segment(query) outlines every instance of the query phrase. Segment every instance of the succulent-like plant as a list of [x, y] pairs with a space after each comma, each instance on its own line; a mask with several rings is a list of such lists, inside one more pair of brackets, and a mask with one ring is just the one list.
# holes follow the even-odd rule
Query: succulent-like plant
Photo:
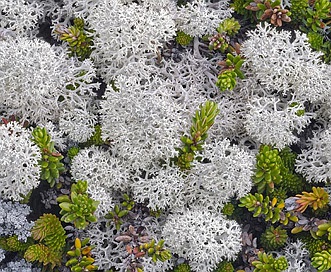
[[258, 255], [258, 260], [252, 262], [252, 265], [255, 267], [254, 272], [280, 272], [286, 270], [288, 266], [288, 262], [284, 256], [279, 257], [275, 259], [271, 254], [267, 254], [264, 252], [259, 252]]
[[[47, 246], [39, 243], [40, 244], [35, 244], [30, 246], [25, 252], [24, 255], [24, 259], [28, 261], [29, 262], [33, 262], [37, 261], [43, 264], [44, 268], [46, 268], [49, 264], [52, 269], [56, 266], [59, 266], [61, 263], [62, 253], [59, 251], [55, 251], [51, 249]], [[49, 271], [51, 270], [47, 270], [45, 271]]]
[[96, 222], [97, 218], [93, 214], [96, 210], [98, 206], [99, 202], [94, 200], [89, 197], [87, 193], [87, 188], [88, 186], [87, 181], [78, 180], [77, 183], [71, 186], [71, 191], [70, 196], [66, 195], [62, 195], [57, 198], [57, 200], [60, 204], [59, 205], [61, 209], [60, 214], [62, 215], [61, 220], [67, 223], [73, 222], [74, 226], [79, 229], [83, 229], [91, 222]]
[[312, 263], [311, 261], [312, 266], [316, 268], [319, 272], [325, 271], [331, 268], [331, 255], [329, 251], [325, 250], [324, 250], [320, 252], [316, 252], [312, 258]]
[[155, 239], [151, 239], [147, 234], [144, 228], [136, 228], [130, 225], [127, 231], [116, 237], [115, 240], [118, 242], [123, 242], [126, 246], [126, 250], [128, 254], [128, 260], [130, 260], [126, 269], [127, 272], [134, 272], [143, 271], [143, 266], [141, 262], [140, 258], [144, 257], [148, 257], [152, 258], [152, 261], [155, 262], [159, 261], [163, 262], [170, 259], [172, 256], [169, 250], [164, 248], [164, 240], [160, 240], [159, 242], [156, 242]]
[[320, 237], [325, 235], [326, 234], [327, 234], [327, 238], [330, 242], [331, 240], [331, 221], [329, 221], [318, 225], [317, 227], [318, 229], [315, 234]]
[[229, 36], [233, 36], [238, 33], [239, 30], [241, 26], [240, 25], [238, 21], [234, 18], [226, 18], [226, 19], [222, 21], [217, 29], [218, 33], [225, 33]]
[[313, 49], [320, 51], [322, 51], [322, 49], [324, 46], [324, 36], [320, 33], [312, 31], [311, 31], [307, 33], [308, 41]]
[[271, 193], [274, 189], [275, 184], [279, 184], [282, 179], [281, 173], [282, 163], [281, 157], [279, 156], [279, 152], [277, 148], [273, 148], [269, 145], [261, 145], [259, 152], [256, 156], [257, 161], [255, 173], [253, 177], [253, 181], [257, 187], [257, 191], [260, 193], [266, 192], [267, 194]]
[[89, 57], [92, 51], [93, 41], [92, 34], [94, 31], [86, 28], [84, 20], [80, 18], [74, 18], [74, 25], [67, 28], [61, 25], [57, 25], [54, 31], [58, 36], [60, 40], [68, 43], [70, 52], [68, 56], [73, 56], [75, 55], [82, 61]]
[[245, 207], [251, 212], [253, 212], [253, 217], [263, 216], [266, 222], [269, 221], [274, 224], [278, 221], [284, 225], [288, 224], [289, 220], [296, 222], [298, 219], [293, 212], [284, 212], [283, 209], [285, 207], [285, 203], [282, 201], [278, 202], [277, 198], [270, 200], [269, 196], [264, 197], [262, 194], [256, 193], [254, 195], [250, 194], [240, 199], [239, 207]]
[[31, 232], [32, 238], [37, 241], [43, 242], [50, 248], [55, 251], [62, 251], [65, 245], [66, 241], [66, 235], [65, 231], [62, 226], [60, 221], [56, 215], [52, 214], [44, 214], [35, 221], [35, 225], [32, 227]]
[[184, 145], [182, 148], [176, 148], [179, 154], [171, 160], [182, 170], [189, 170], [194, 159], [200, 159], [196, 156], [198, 151], [199, 152], [203, 150], [203, 145], [205, 141], [208, 136], [207, 132], [214, 123], [215, 118], [219, 112], [218, 106], [215, 102], [208, 101], [203, 105], [201, 105], [199, 110], [197, 110], [193, 119], [193, 123], [190, 130], [190, 135], [188, 136], [185, 135], [181, 137], [181, 140]]
[[277, 227], [272, 226], [268, 227], [265, 231], [261, 236], [261, 243], [264, 249], [268, 251], [276, 250], [279, 249], [285, 245], [288, 237], [287, 232], [285, 229], [283, 229], [281, 225]]
[[70, 248], [72, 249], [67, 252], [67, 255], [71, 257], [70, 258], [65, 264], [67, 267], [71, 267], [71, 271], [74, 272], [83, 272], [94, 271], [98, 269], [97, 265], [93, 265], [94, 261], [96, 261], [92, 257], [91, 251], [94, 247], [95, 246], [90, 246], [88, 245], [89, 241], [89, 238], [87, 238], [82, 241], [79, 238], [75, 238], [75, 240], [74, 245]]
[[51, 137], [45, 128], [36, 127], [32, 133], [32, 137], [33, 135], [32, 141], [35, 142], [40, 149], [42, 154], [42, 159], [38, 162], [41, 167], [41, 179], [47, 181], [50, 185], [52, 187], [55, 185], [56, 181], [59, 177], [61, 173], [65, 171], [64, 165], [61, 161], [63, 157], [54, 147], [54, 142], [51, 141]]
[[238, 53], [235, 57], [232, 53], [228, 53], [226, 59], [218, 63], [222, 68], [218, 76], [218, 81], [217, 79], [216, 86], [222, 91], [229, 90], [233, 90], [236, 84], [236, 78], [238, 77], [243, 80], [244, 76], [244, 75], [240, 69], [244, 62], [244, 60]]
[[16, 252], [20, 252], [25, 251], [28, 247], [34, 243], [33, 239], [30, 237], [29, 236], [26, 242], [23, 242], [19, 240], [17, 235], [12, 235], [14, 236], [4, 237], [0, 237], [0, 248], [1, 248], [7, 251]]
[[172, 255], [169, 250], [165, 249], [164, 246], [164, 240], [160, 240], [157, 244], [156, 242], [153, 238], [151, 241], [140, 245], [139, 250], [140, 248], [140, 252], [145, 252], [145, 254], [152, 258], [152, 261], [156, 263], [158, 261], [165, 262], [163, 261], [169, 260], [172, 256]]
[[233, 204], [230, 202], [229, 202], [225, 204], [224, 205], [221, 211], [224, 215], [231, 216], [233, 213], [235, 208]]
[[123, 196], [123, 202], [121, 203], [123, 207], [127, 209], [128, 211], [132, 210], [133, 206], [134, 208], [135, 203], [134, 201], [128, 194], [124, 193]]
[[303, 213], [307, 208], [309, 206], [313, 208], [313, 210], [322, 209], [328, 205], [329, 201], [329, 196], [328, 194], [323, 188], [319, 187], [313, 187], [311, 192], [303, 192], [301, 196], [301, 194], [296, 195], [296, 202], [298, 206], [297, 205], [296, 211]]
[[209, 42], [209, 49], [212, 50], [218, 50], [223, 53], [228, 49], [230, 40], [229, 41], [229, 37], [226, 34], [222, 33], [218, 33], [213, 35], [208, 38]]
[[43, 264], [45, 269], [49, 264], [52, 269], [56, 266], [61, 265], [62, 252], [66, 242], [66, 234], [59, 220], [55, 215], [51, 214], [44, 214], [36, 220], [34, 225], [31, 230], [31, 237], [35, 240], [40, 242], [37, 244], [30, 245], [24, 253], [24, 257], [27, 261], [32, 262], [37, 261]]
[[281, 150], [280, 149], [279, 155], [282, 161], [283, 166], [289, 171], [292, 172], [294, 172], [295, 168], [296, 158], [297, 158], [297, 154], [290, 149], [289, 147], [286, 147]]
[[221, 91], [232, 90], [233, 90], [237, 83], [236, 81], [237, 75], [234, 70], [226, 70], [224, 71], [218, 75], [218, 79], [216, 83], [216, 85]]
[[281, 8], [281, 2], [280, 0], [272, 1], [271, 2], [267, 0], [255, 0], [249, 4], [246, 8], [248, 10], [253, 11], [257, 13], [256, 16], [258, 19], [263, 21], [269, 19], [271, 24], [281, 27], [284, 21], [285, 22], [290, 22], [291, 20], [290, 16], [291, 14], [289, 10]]

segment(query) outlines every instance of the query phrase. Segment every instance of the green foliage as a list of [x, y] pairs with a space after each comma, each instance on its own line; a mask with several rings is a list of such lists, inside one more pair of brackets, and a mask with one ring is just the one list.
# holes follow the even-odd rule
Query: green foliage
[[74, 226], [79, 229], [83, 229], [91, 222], [96, 222], [97, 218], [93, 214], [96, 210], [98, 206], [99, 202], [94, 200], [89, 197], [86, 191], [88, 186], [87, 181], [82, 181], [80, 179], [76, 184], [71, 185], [71, 192], [70, 196], [66, 195], [62, 195], [57, 198], [57, 200], [60, 204], [59, 205], [61, 209], [60, 214], [62, 215], [61, 220], [67, 223], [73, 222]]
[[74, 147], [69, 148], [67, 154], [70, 160], [71, 160], [79, 153], [80, 149], [80, 148], [76, 146], [72, 146]]
[[306, 12], [306, 11], [309, 6], [309, 1], [307, 0], [291, 0], [291, 17], [294, 23], [301, 23], [303, 17], [304, 19]]
[[235, 208], [233, 204], [230, 202], [228, 203], [226, 203], [223, 207], [221, 211], [224, 215], [231, 216], [233, 213]]
[[258, 255], [258, 260], [252, 262], [252, 265], [255, 267], [254, 272], [280, 272], [286, 270], [288, 266], [288, 263], [285, 257], [283, 256], [280, 257], [275, 259], [272, 255], [268, 255], [264, 252], [259, 252]]
[[37, 241], [43, 242], [50, 248], [55, 251], [61, 251], [64, 247], [66, 238], [65, 231], [62, 226], [59, 220], [55, 215], [51, 214], [44, 214], [36, 220], [34, 225], [31, 230], [32, 238]]
[[51, 137], [47, 132], [46, 128], [36, 127], [32, 133], [32, 137], [33, 135], [32, 141], [35, 142], [40, 149], [42, 154], [42, 158], [38, 162], [41, 167], [41, 179], [47, 181], [52, 188], [55, 184], [57, 178], [58, 179], [61, 173], [65, 171], [64, 164], [60, 162], [64, 157], [54, 148], [54, 142], [51, 141]]
[[174, 268], [173, 272], [191, 272], [191, 270], [190, 266], [186, 263], [181, 263], [183, 264], [180, 264]]
[[331, 248], [331, 244], [321, 239], [317, 239], [313, 238], [310, 234], [303, 233], [305, 234], [299, 234], [299, 239], [305, 244], [305, 248], [309, 251], [310, 256], [314, 256], [316, 254], [314, 253], [320, 252], [324, 250], [330, 250]]
[[326, 63], [330, 64], [331, 60], [331, 44], [330, 40], [329, 40], [324, 43], [322, 52], [324, 53], [323, 57], [323, 61]]
[[37, 261], [43, 264], [44, 268], [48, 265], [50, 265], [52, 269], [56, 266], [59, 266], [61, 263], [61, 259], [62, 255], [60, 251], [55, 251], [43, 244], [35, 244], [33, 245], [32, 245], [25, 251], [24, 256], [25, 260], [29, 262], [33, 262]]
[[229, 36], [233, 36], [238, 33], [239, 30], [241, 26], [240, 25], [238, 21], [234, 18], [226, 18], [226, 19], [222, 21], [217, 29], [218, 32], [221, 33], [225, 33]]
[[[305, 110], [303, 109], [299, 109], [294, 113], [298, 116], [300, 116], [298, 117], [304, 116], [305, 112]], [[293, 103], [289, 104], [289, 107], [292, 108], [299, 108], [300, 104], [297, 102], [291, 102]]]
[[60, 40], [68, 43], [69, 49], [69, 56], [77, 56], [79, 60], [83, 61], [84, 60], [89, 57], [92, 51], [93, 41], [92, 34], [94, 31], [86, 28], [85, 24], [83, 19], [79, 18], [75, 18], [73, 26], [66, 28], [60, 25], [57, 26], [54, 31], [59, 37]]
[[267, 192], [265, 193], [270, 194], [274, 189], [274, 185], [280, 183], [282, 179], [281, 173], [282, 161], [277, 148], [273, 148], [269, 145], [261, 145], [259, 152], [256, 156], [256, 168], [255, 173], [253, 177], [254, 182], [257, 187], [257, 191], [260, 193]]
[[106, 143], [106, 142], [102, 140], [101, 133], [102, 135], [102, 130], [101, 125], [95, 125], [94, 129], [95, 129], [94, 133], [93, 134], [86, 142], [81, 144], [81, 146], [85, 148], [86, 147], [96, 146], [100, 146]]
[[319, 51], [321, 51], [324, 45], [324, 36], [319, 33], [311, 31], [307, 33], [308, 41], [313, 49]]
[[282, 161], [284, 167], [288, 169], [288, 170], [292, 172], [295, 170], [295, 166], [297, 155], [296, 153], [292, 152], [292, 150], [288, 147], [284, 147], [279, 153], [279, 155]]
[[184, 33], [186, 32], [181, 31], [177, 31], [176, 40], [177, 43], [183, 46], [187, 46], [188, 45], [192, 42], [193, 38], [193, 37], [188, 34]]
[[131, 198], [130, 197], [128, 194], [124, 193], [123, 196], [123, 202], [121, 203], [123, 207], [127, 209], [128, 211], [132, 210], [133, 206], [134, 208], [135, 203], [133, 199]]
[[269, 221], [274, 224], [274, 223], [279, 222], [284, 225], [288, 225], [289, 220], [296, 222], [298, 219], [293, 213], [289, 212], [284, 212], [283, 209], [285, 205], [283, 201], [278, 202], [278, 201], [275, 197], [270, 201], [269, 195], [264, 198], [263, 194], [255, 193], [255, 195], [250, 194], [240, 199], [239, 207], [245, 207], [251, 212], [253, 212], [253, 217], [263, 216], [265, 221]]
[[325, 23], [322, 21], [331, 17], [330, 13], [331, 7], [331, 2], [328, 0], [316, 0], [315, 2], [314, 0], [314, 5], [307, 8], [306, 11], [305, 15], [306, 17], [304, 21], [305, 25], [310, 29], [315, 32], [317, 32], [325, 27]]
[[237, 81], [236, 83], [237, 74], [232, 70], [226, 70], [224, 71], [218, 75], [218, 79], [216, 83], [216, 85], [221, 91], [232, 90], [233, 90], [236, 85]]
[[253, 18], [252, 16], [252, 12], [246, 9], [246, 5], [247, 6], [253, 1], [249, 0], [233, 0], [233, 4], [232, 2], [231, 6], [234, 10], [237, 13], [244, 16], [244, 18], [249, 19], [250, 19], [251, 22]]
[[331, 59], [331, 44], [329, 40], [324, 37], [321, 33], [317, 32], [310, 31], [307, 33], [308, 41], [313, 49], [319, 51], [320, 51], [324, 54], [323, 57], [322, 56], [324, 62], [329, 63]]
[[324, 250], [320, 252], [316, 252], [312, 258], [312, 266], [316, 268], [318, 272], [319, 271], [325, 271], [331, 268], [331, 255], [329, 251]]
[[184, 145], [182, 148], [176, 148], [179, 154], [171, 160], [182, 170], [189, 170], [194, 159], [200, 159], [196, 157], [197, 153], [203, 150], [203, 145], [205, 141], [208, 136], [207, 132], [214, 123], [214, 121], [219, 111], [217, 104], [215, 102], [207, 101], [204, 105], [200, 105], [200, 109], [195, 113], [195, 117], [193, 117], [193, 123], [190, 129], [190, 135], [188, 136], [185, 135], [181, 137], [181, 140]]
[[287, 197], [287, 191], [282, 187], [278, 188], [275, 188], [273, 192], [269, 195], [271, 199], [275, 198], [279, 201], [285, 201], [285, 200]]
[[223, 67], [222, 68], [219, 75], [218, 74], [218, 79], [216, 83], [216, 86], [222, 91], [231, 90], [235, 87], [236, 83], [236, 78], [238, 77], [243, 80], [244, 76], [244, 75], [240, 69], [243, 63], [244, 63], [244, 59], [239, 55], [234, 56], [230, 53], [227, 54], [227, 59], [223, 61], [219, 62], [219, 65]]
[[30, 237], [28, 238], [26, 242], [23, 242], [18, 239], [17, 235], [12, 235], [14, 236], [6, 237], [0, 237], [0, 248], [1, 248], [7, 251], [16, 252], [25, 251], [28, 247], [34, 243], [32, 238]]
[[289, 149], [291, 148], [285, 147], [279, 153], [282, 163], [282, 167], [280, 167], [280, 170], [282, 178], [282, 182], [278, 185], [280, 189], [285, 190], [285, 191], [288, 195], [292, 194], [296, 194], [300, 192], [302, 192], [304, 183], [303, 178], [299, 175], [295, 173], [295, 164], [297, 156], [298, 155]]
[[132, 210], [135, 204], [134, 200], [127, 194], [123, 194], [123, 200], [121, 203], [121, 205], [115, 205], [113, 210], [108, 212], [105, 216], [106, 219], [108, 219], [112, 220], [115, 225], [115, 226], [118, 231], [123, 223], [123, 221], [124, 217]]
[[98, 267], [94, 265], [93, 264], [95, 260], [91, 256], [91, 250], [95, 247], [86, 245], [89, 243], [89, 238], [87, 238], [82, 241], [78, 238], [76, 238], [75, 241], [74, 246], [71, 247], [71, 250], [68, 251], [67, 254], [71, 258], [64, 264], [68, 267], [71, 267], [71, 271], [74, 272], [81, 272], [94, 271], [98, 269]]
[[299, 192], [302, 192], [304, 184], [304, 181], [302, 177], [296, 174], [290, 173], [287, 171], [282, 171], [282, 182], [280, 186], [289, 194], [291, 194], [289, 193], [295, 194]]
[[121, 226], [123, 223], [122, 219], [129, 213], [129, 210], [127, 209], [121, 209], [119, 205], [115, 205], [113, 210], [108, 212], [105, 216], [106, 219], [109, 219], [113, 221], [117, 230], [119, 230]]
[[167, 260], [171, 259], [172, 255], [170, 251], [164, 248], [164, 240], [160, 240], [156, 245], [156, 242], [153, 238], [150, 242], [140, 245], [140, 252], [145, 252], [145, 254], [152, 258], [152, 260], [155, 264], [159, 259], [159, 261], [164, 262]]
[[217, 267], [213, 272], [233, 272], [234, 270], [234, 268], [231, 262], [227, 261], [221, 261], [223, 262], [219, 263]]
[[287, 231], [283, 229], [281, 225], [275, 228], [273, 227], [275, 226], [271, 226], [265, 230], [265, 231], [261, 236], [261, 243], [263, 248], [267, 251], [271, 251], [276, 250], [282, 248], [285, 244], [288, 238]]

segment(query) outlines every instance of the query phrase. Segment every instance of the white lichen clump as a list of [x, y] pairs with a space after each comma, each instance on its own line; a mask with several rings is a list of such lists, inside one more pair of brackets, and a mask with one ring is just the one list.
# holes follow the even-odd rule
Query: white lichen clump
[[21, 124], [12, 121], [6, 124], [0, 125], [0, 197], [17, 201], [21, 200], [24, 195], [26, 195], [34, 188], [38, 186], [39, 182], [40, 172], [41, 170], [38, 162], [41, 158], [40, 148], [32, 142], [31, 130], [23, 128]]
[[234, 260], [241, 249], [241, 228], [237, 222], [233, 220], [228, 220], [221, 215], [213, 213], [202, 207], [198, 206], [189, 210], [182, 209], [169, 216], [164, 226], [162, 235], [172, 252], [189, 260], [190, 267], [195, 271], [205, 272], [209, 272], [216, 268], [217, 264], [223, 260]]

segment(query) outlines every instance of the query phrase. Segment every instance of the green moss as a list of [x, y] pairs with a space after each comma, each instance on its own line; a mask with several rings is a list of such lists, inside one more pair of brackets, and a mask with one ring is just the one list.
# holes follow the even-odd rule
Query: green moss
[[178, 31], [176, 37], [176, 42], [179, 44], [183, 46], [187, 46], [188, 45], [192, 42], [193, 38], [193, 37], [188, 34], [186, 34], [186, 33], [182, 31]]
[[223, 262], [219, 263], [217, 267], [213, 272], [233, 272], [234, 270], [234, 268], [231, 262], [227, 261], [221, 261]]
[[226, 203], [222, 209], [222, 211], [221, 211], [224, 215], [231, 216], [233, 213], [235, 208], [233, 204], [231, 203]]
[[191, 270], [190, 266], [186, 263], [181, 263], [183, 264], [180, 264], [176, 267], [174, 268], [173, 272], [191, 272]]

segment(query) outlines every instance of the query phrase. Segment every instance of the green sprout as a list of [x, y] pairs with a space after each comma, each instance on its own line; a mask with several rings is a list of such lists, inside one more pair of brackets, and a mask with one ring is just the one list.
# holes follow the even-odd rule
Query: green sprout
[[270, 253], [269, 255], [264, 252], [259, 252], [258, 255], [258, 260], [252, 262], [252, 265], [255, 267], [254, 272], [280, 272], [286, 270], [288, 266], [288, 262], [284, 256], [275, 259]]
[[263, 216], [265, 221], [269, 221], [274, 224], [274, 223], [279, 222], [285, 225], [289, 224], [289, 220], [294, 222], [298, 221], [298, 219], [293, 212], [283, 212], [285, 205], [284, 201], [278, 202], [277, 197], [270, 200], [269, 196], [264, 197], [263, 194], [255, 193], [255, 195], [249, 194], [241, 198], [240, 199], [239, 207], [246, 207], [249, 211], [253, 213], [253, 217]]
[[93, 265], [93, 264], [95, 260], [91, 256], [91, 250], [96, 246], [90, 246], [86, 245], [89, 243], [89, 238], [87, 238], [81, 241], [79, 238], [76, 238], [74, 244], [75, 245], [71, 247], [71, 250], [67, 251], [67, 255], [71, 257], [65, 264], [67, 267], [71, 267], [71, 271], [74, 272], [83, 272], [94, 271], [98, 269], [97, 265]]
[[269, 145], [261, 145], [259, 152], [256, 157], [257, 160], [255, 173], [253, 177], [253, 180], [256, 186], [259, 193], [263, 193], [265, 191], [269, 194], [273, 192], [275, 184], [279, 184], [282, 179], [281, 173], [282, 161], [277, 148], [273, 148]]
[[261, 243], [264, 249], [268, 251], [271, 251], [279, 249], [283, 247], [286, 243], [288, 237], [287, 232], [285, 229], [283, 229], [281, 225], [277, 227], [271, 226], [265, 230], [265, 231], [261, 236]]
[[41, 167], [41, 179], [47, 181], [50, 185], [52, 187], [55, 185], [56, 181], [59, 177], [61, 173], [65, 171], [64, 164], [60, 162], [64, 157], [54, 148], [54, 142], [51, 141], [51, 136], [47, 132], [46, 128], [36, 127], [32, 133], [32, 137], [33, 135], [32, 141], [35, 142], [40, 149], [42, 154], [42, 159], [38, 162]]
[[228, 52], [226, 60], [219, 62], [219, 65], [223, 67], [222, 68], [218, 76], [218, 81], [217, 79], [216, 85], [221, 91], [232, 90], [233, 90], [236, 85], [236, 80], [238, 76], [240, 79], [244, 79], [244, 75], [240, 69], [244, 62], [244, 59], [239, 55], [235, 56]]
[[86, 181], [82, 181], [80, 180], [76, 184], [71, 185], [71, 192], [70, 196], [66, 195], [62, 195], [57, 198], [57, 200], [60, 204], [59, 205], [61, 209], [60, 214], [62, 215], [61, 220], [67, 223], [72, 222], [77, 229], [83, 229], [91, 222], [96, 222], [97, 218], [93, 214], [96, 210], [98, 206], [99, 202], [94, 200], [89, 197], [86, 191], [88, 186]]
[[221, 33], [225, 33], [229, 36], [233, 36], [238, 33], [238, 32], [240, 28], [241, 27], [239, 23], [236, 19], [232, 18], [226, 18], [226, 19], [222, 21], [217, 29], [218, 32]]
[[184, 145], [182, 148], [176, 148], [179, 154], [174, 158], [172, 159], [177, 166], [182, 170], [187, 170], [191, 169], [191, 164], [194, 159], [199, 159], [197, 157], [197, 153], [203, 150], [203, 145], [208, 136], [207, 132], [214, 123], [214, 121], [219, 111], [217, 104], [214, 102], [208, 101], [203, 105], [201, 105], [199, 110], [195, 112], [195, 117], [193, 117], [193, 123], [190, 130], [190, 135], [188, 136], [185, 135], [181, 137], [181, 140]]
[[60, 40], [68, 43], [69, 47], [69, 52], [70, 50], [69, 56], [77, 56], [79, 60], [83, 61], [89, 57], [93, 49], [92, 50], [93, 45], [93, 41], [92, 34], [94, 31], [86, 28], [84, 20], [80, 18], [74, 18], [74, 25], [67, 28], [60, 25], [57, 26], [54, 31], [59, 37]]

